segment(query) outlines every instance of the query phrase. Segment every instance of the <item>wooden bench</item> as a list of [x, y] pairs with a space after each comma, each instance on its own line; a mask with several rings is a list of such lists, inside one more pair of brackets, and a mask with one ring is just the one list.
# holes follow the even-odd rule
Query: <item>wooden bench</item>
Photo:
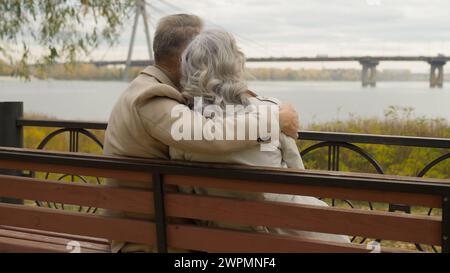
[[[26, 205], [0, 203], [0, 252], [69, 252], [67, 242], [78, 241], [82, 252], [109, 252], [108, 239], [154, 245], [161, 253], [171, 248], [211, 252], [370, 252], [366, 245], [338, 243], [279, 235], [213, 228], [191, 224], [175, 224], [165, 221], [166, 217], [175, 217], [216, 221], [253, 226], [263, 226], [295, 229], [441, 246], [443, 252], [449, 252], [450, 213], [450, 180], [423, 179], [408, 177], [314, 171], [298, 171], [212, 164], [173, 162], [166, 161], [108, 157], [83, 154], [51, 152], [0, 147], [0, 169], [43, 172], [121, 179], [153, 183], [153, 191], [141, 189], [77, 183], [68, 183], [8, 175], [0, 175], [0, 196], [30, 200], [36, 200], [102, 208], [117, 211], [155, 214], [155, 221], [116, 217]], [[404, 204], [442, 209], [442, 217], [357, 209], [301, 205], [264, 201], [247, 201], [225, 198], [164, 192], [164, 187], [169, 185], [192, 186], [254, 192], [269, 192], [388, 203]], [[381, 248], [384, 252], [403, 251], [396, 248]]]

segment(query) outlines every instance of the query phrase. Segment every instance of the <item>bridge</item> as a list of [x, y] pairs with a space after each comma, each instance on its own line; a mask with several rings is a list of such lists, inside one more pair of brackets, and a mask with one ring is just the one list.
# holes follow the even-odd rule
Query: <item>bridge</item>
[[[361, 81], [363, 87], [376, 87], [376, 66], [382, 61], [390, 61], [413, 62], [420, 61], [430, 63], [430, 75], [429, 77], [430, 87], [443, 87], [444, 77], [444, 72], [443, 67], [450, 59], [450, 58], [442, 55], [436, 56], [355, 56], [333, 57], [324, 56], [310, 57], [279, 57], [257, 58], [248, 58], [246, 62], [358, 62], [362, 65]], [[140, 66], [144, 67], [153, 64], [153, 60], [143, 60], [125, 61], [117, 60], [115, 61], [92, 61], [91, 64], [98, 66], [119, 65]]]
[[[376, 82], [377, 66], [381, 61], [424, 62], [430, 63], [430, 70], [429, 83], [431, 88], [439, 87], [442, 88], [444, 81], [444, 72], [443, 68], [446, 63], [450, 61], [450, 57], [439, 54], [435, 56], [350, 56], [332, 57], [325, 55], [318, 55], [315, 57], [279, 57], [257, 58], [248, 58], [246, 62], [356, 62], [360, 63], [362, 67], [361, 78], [362, 87], [376, 87]], [[149, 4], [147, 0], [135, 0], [135, 11], [133, 27], [131, 33], [131, 37], [126, 60], [100, 61], [94, 61], [88, 62], [97, 66], [121, 65], [125, 65], [124, 80], [128, 80], [128, 74], [129, 68], [133, 66], [144, 67], [153, 64], [153, 60], [152, 44], [150, 32], [151, 17], [149, 11], [162, 13], [163, 16], [170, 14], [182, 12], [189, 13], [165, 0], [160, 2], [173, 11], [170, 12], [158, 11], [158, 8]], [[140, 16], [143, 20], [144, 30], [149, 58], [146, 60], [132, 60], [133, 49]], [[260, 46], [258, 43], [237, 35], [237, 39], [249, 41], [256, 45]], [[212, 22], [208, 23], [220, 27]]]

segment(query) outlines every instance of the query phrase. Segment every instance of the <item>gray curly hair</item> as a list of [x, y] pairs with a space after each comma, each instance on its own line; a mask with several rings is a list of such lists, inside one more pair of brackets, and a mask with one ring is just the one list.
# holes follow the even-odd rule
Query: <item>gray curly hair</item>
[[228, 32], [221, 30], [205, 30], [195, 37], [182, 54], [181, 65], [182, 78], [181, 79], [182, 93], [186, 100], [188, 106], [192, 107], [194, 102], [194, 97], [202, 97], [204, 105], [215, 104], [223, 108], [228, 104], [238, 104], [247, 105], [248, 101], [245, 94], [248, 89], [245, 79], [245, 56], [239, 49], [233, 36]]

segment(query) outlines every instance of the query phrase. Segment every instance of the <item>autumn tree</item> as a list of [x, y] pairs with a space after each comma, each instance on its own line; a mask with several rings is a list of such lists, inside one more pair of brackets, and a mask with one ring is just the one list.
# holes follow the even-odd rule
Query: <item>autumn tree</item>
[[102, 43], [114, 45], [117, 41], [123, 25], [127, 20], [137, 0], [53, 0], [45, 1], [23, 0], [0, 0], [0, 60], [7, 62], [12, 69], [14, 75], [28, 78], [30, 74], [30, 67], [39, 68], [56, 62], [73, 63], [82, 58], [87, 56]]

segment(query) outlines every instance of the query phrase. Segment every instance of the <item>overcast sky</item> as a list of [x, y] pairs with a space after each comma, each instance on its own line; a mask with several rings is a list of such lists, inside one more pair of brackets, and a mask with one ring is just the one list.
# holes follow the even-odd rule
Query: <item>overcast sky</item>
[[[154, 25], [161, 16], [179, 12], [192, 13], [200, 16], [206, 21], [207, 27], [213, 28], [222, 27], [233, 33], [247, 56], [256, 57], [283, 56], [314, 56], [319, 55], [337, 56], [360, 55], [434, 55], [441, 53], [450, 56], [450, 0], [444, 0], [269, 0], [198, 0], [194, 1], [180, 0], [147, 0], [152, 23], [151, 30], [153, 37]], [[103, 47], [96, 51], [93, 57], [97, 59], [125, 59], [131, 34], [132, 20], [129, 21], [118, 46], [107, 50]], [[143, 28], [139, 27], [133, 58], [138, 59], [148, 58]], [[425, 63], [399, 64], [382, 63], [381, 68], [409, 68], [419, 72], [429, 69]], [[323, 64], [282, 64], [278, 66], [309, 67], [358, 67], [358, 64], [337, 64], [325, 63]]]

